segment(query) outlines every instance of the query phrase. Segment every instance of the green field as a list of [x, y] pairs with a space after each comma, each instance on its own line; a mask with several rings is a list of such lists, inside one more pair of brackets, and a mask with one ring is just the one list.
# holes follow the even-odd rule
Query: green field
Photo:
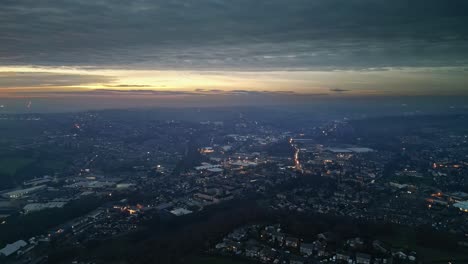
[[68, 164], [65, 160], [61, 160], [56, 157], [45, 157], [38, 154], [20, 153], [9, 155], [4, 154], [0, 156], [0, 190], [16, 187], [24, 181], [31, 179], [35, 177], [40, 177], [46, 175], [52, 175], [56, 172], [61, 172]]
[[17, 140], [17, 139], [21, 140], [25, 138], [35, 137], [41, 134], [45, 129], [47, 124], [43, 122], [38, 121], [16, 120], [0, 120], [0, 141]]
[[15, 157], [13, 158], [0, 158], [0, 174], [4, 174], [12, 176], [19, 170], [29, 165], [34, 162], [34, 160], [29, 158], [25, 158]]

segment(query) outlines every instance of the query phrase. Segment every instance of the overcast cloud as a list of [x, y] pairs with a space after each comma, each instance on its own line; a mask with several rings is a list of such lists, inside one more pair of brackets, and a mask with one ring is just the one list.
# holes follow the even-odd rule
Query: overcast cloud
[[5, 88], [13, 88], [36, 87], [56, 87], [77, 86], [90, 84], [111, 82], [115, 79], [109, 76], [91, 75], [67, 74], [44, 73], [22, 72], [0, 72], [0, 89]]
[[90, 66], [100, 68], [184, 69], [217, 70], [223, 69], [254, 70], [305, 70], [368, 69], [386, 67], [419, 67], [464, 66], [468, 65], [468, 1], [462, 0], [249, 0], [135, 0], [131, 1], [105, 0], [3, 0], [0, 7], [0, 65]]

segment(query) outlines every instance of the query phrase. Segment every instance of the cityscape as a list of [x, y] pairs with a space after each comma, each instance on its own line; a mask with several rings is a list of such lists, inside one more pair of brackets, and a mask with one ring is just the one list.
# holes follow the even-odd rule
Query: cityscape
[[[42, 114], [2, 115], [2, 125], [21, 132], [10, 133], [5, 128], [3, 144], [8, 150], [8, 155], [2, 158], [2, 186], [11, 186], [1, 191], [1, 252], [7, 263], [42, 263], [48, 261], [67, 263], [98, 263], [101, 258], [114, 262], [115, 252], [108, 248], [138, 237], [137, 244], [161, 236], [189, 237], [188, 241], [170, 241], [167, 251], [146, 255], [156, 261], [191, 261], [177, 258], [196, 249], [205, 254], [265, 263], [416, 263], [443, 260], [464, 263], [468, 246], [467, 181], [468, 136], [465, 115], [388, 117], [334, 120], [289, 127], [276, 123], [274, 118], [259, 120], [249, 117], [249, 110], [244, 113], [229, 112], [229, 118], [196, 121], [189, 115], [186, 120], [160, 120], [152, 115], [156, 110], [114, 110], [69, 114]], [[122, 259], [138, 259], [130, 249], [119, 249]], [[179, 230], [205, 224], [201, 229], [182, 235]], [[203, 117], [213, 109], [205, 109], [193, 115]], [[389, 124], [383, 132], [380, 128], [382, 122]], [[122, 123], [122, 118], [136, 121]], [[143, 260], [146, 253], [137, 253]], [[252, 109], [257, 115], [263, 110]]]

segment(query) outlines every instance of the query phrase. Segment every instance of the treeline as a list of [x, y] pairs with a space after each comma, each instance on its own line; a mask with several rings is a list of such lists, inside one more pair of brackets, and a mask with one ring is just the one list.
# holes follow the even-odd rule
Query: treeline
[[236, 201], [214, 206], [203, 211], [182, 217], [176, 217], [167, 220], [157, 217], [147, 223], [145, 229], [117, 239], [89, 243], [83, 248], [56, 248], [49, 256], [49, 263], [62, 263], [74, 259], [79, 256], [80, 260], [98, 260], [103, 263], [190, 263], [191, 257], [202, 253], [214, 244], [218, 242], [228, 233], [237, 227], [253, 223], [266, 221], [271, 218], [266, 210], [258, 207], [256, 203], [249, 200]]

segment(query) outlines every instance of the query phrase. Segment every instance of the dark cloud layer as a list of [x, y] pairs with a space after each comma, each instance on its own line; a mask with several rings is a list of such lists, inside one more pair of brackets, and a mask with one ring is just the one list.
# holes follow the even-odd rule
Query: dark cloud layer
[[338, 93], [342, 93], [350, 91], [351, 90], [345, 89], [337, 88], [333, 88], [329, 90], [332, 92]]
[[97, 75], [62, 74], [51, 73], [37, 72], [39, 73], [31, 72], [0, 72], [0, 88], [12, 88], [35, 87], [57, 87], [76, 86], [90, 84], [101, 83], [105, 83], [113, 81], [115, 79], [113, 77]]
[[142, 0], [126, 1], [104, 0], [3, 0], [0, 6], [0, 65], [84, 65], [100, 67], [111, 67], [195, 69], [272, 69], [295, 70], [320, 68], [332, 70], [345, 68], [362, 69], [393, 66], [459, 66], [468, 64], [468, 0], [254, 0], [160, 0], [148, 1]]

